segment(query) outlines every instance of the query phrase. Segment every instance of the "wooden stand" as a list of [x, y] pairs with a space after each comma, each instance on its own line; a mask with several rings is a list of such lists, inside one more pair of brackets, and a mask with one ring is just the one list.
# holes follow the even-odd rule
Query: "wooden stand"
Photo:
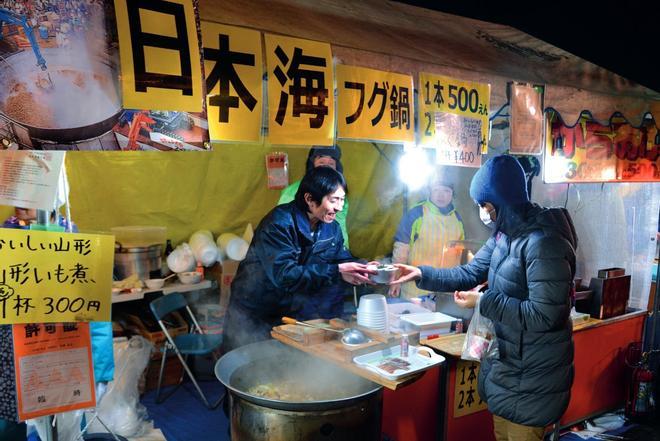
[[[272, 328], [271, 334], [273, 338], [317, 357], [331, 362], [353, 373], [383, 386], [389, 389], [394, 390], [413, 382], [420, 378], [423, 373], [413, 374], [397, 380], [389, 380], [367, 369], [361, 367], [353, 363], [353, 357], [379, 350], [394, 344], [398, 336], [394, 334], [384, 334], [362, 329], [373, 341], [355, 346], [347, 346], [340, 341], [341, 334], [320, 329], [316, 329], [295, 325], [283, 325]], [[321, 324], [329, 326], [330, 322], [323, 320], [313, 320], [306, 323], [315, 324]], [[339, 323], [334, 320], [330, 321], [335, 325]]]

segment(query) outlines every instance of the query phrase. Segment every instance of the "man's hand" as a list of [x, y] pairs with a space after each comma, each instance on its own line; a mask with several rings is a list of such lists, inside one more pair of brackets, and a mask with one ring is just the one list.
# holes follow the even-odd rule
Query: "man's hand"
[[346, 262], [338, 265], [339, 271], [343, 280], [354, 285], [358, 285], [366, 283], [369, 284], [375, 284], [369, 278], [369, 274], [377, 274], [377, 271], [368, 268], [368, 265], [355, 262]]
[[455, 291], [454, 296], [454, 300], [457, 305], [462, 308], [474, 308], [478, 300], [481, 295], [481, 293], [477, 291]]
[[396, 285], [391, 285], [389, 286], [388, 295], [390, 297], [398, 297], [400, 296], [401, 288], [401, 284], [394, 284]]

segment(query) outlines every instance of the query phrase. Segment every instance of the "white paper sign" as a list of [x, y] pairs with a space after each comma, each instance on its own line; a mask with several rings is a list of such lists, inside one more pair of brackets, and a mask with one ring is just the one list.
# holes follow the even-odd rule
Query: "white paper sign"
[[62, 151], [5, 151], [0, 157], [0, 205], [5, 205], [18, 207], [51, 210], [55, 208], [59, 182], [66, 152]]

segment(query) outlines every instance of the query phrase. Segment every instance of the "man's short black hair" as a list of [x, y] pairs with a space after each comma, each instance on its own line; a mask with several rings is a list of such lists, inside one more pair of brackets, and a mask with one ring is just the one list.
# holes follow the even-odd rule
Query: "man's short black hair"
[[301, 182], [294, 199], [297, 207], [306, 212], [310, 210], [305, 200], [305, 194], [309, 192], [312, 200], [319, 205], [324, 197], [333, 193], [341, 186], [347, 194], [348, 192], [346, 182], [342, 174], [330, 167], [326, 166], [322, 166], [311, 169], [306, 173]]

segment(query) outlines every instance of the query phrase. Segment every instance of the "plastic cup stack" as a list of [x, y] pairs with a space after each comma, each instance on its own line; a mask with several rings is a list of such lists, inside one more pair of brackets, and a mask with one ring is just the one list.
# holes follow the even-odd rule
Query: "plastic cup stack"
[[387, 305], [385, 296], [380, 294], [369, 294], [361, 297], [359, 302], [359, 306], [357, 312], [357, 322], [359, 326], [381, 331], [387, 330]]

